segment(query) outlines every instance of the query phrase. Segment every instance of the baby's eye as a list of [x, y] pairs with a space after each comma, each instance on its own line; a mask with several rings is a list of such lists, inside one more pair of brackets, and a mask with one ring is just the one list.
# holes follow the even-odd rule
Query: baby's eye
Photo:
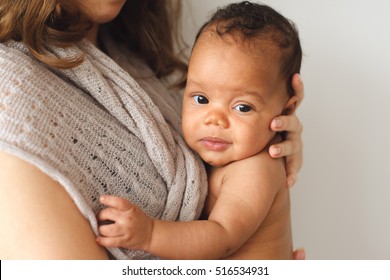
[[208, 104], [209, 102], [207, 98], [201, 95], [197, 95], [193, 96], [193, 98], [195, 102], [195, 103], [202, 104]]
[[247, 105], [240, 104], [240, 105], [235, 106], [233, 109], [238, 111], [244, 113], [252, 111], [252, 107], [251, 107]]

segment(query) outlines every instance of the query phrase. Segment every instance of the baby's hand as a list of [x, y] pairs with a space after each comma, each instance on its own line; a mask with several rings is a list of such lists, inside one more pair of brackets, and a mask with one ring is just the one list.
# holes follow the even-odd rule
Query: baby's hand
[[[100, 236], [97, 237], [97, 241], [101, 246], [108, 247], [120, 247], [130, 249], [147, 250], [149, 246], [152, 234], [153, 226], [153, 220], [146, 215], [140, 208], [123, 198], [106, 195], [100, 198], [101, 203], [108, 207], [98, 213], [97, 218], [100, 224], [99, 229]], [[101, 223], [105, 221], [111, 221], [114, 223]]]

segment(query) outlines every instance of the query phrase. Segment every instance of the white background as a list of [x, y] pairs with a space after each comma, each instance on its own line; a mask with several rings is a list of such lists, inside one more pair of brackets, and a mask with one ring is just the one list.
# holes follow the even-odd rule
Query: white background
[[52, 260], [30, 261], [14, 261], [6, 260], [1, 262], [1, 280], [18, 280], [22, 279], [37, 280], [67, 280], [71, 279], [118, 280], [130, 279], [135, 280], [157, 280], [165, 279], [169, 280], [200, 279], [204, 280], [227, 279], [241, 280], [256, 279], [288, 280], [339, 279], [366, 279], [389, 280], [389, 268], [390, 261], [386, 260], [382, 261], [357, 260], [349, 261], [302, 261], [298, 262], [270, 260], [254, 261], [227, 260], [223, 261], [217, 260], [144, 260], [130, 261], [126, 260], [108, 261], [60, 261]]
[[[292, 213], [294, 246], [306, 248], [307, 259], [390, 259], [390, 119], [388, 115], [390, 111], [390, 2], [385, 0], [364, 1], [360, 0], [333, 0], [325, 1], [303, 0], [275, 0], [261, 2], [271, 6], [296, 23], [299, 30], [304, 54], [302, 75], [305, 85], [305, 98], [299, 109], [298, 115], [304, 126], [304, 165], [299, 174], [299, 181], [292, 190]], [[196, 32], [212, 10], [233, 1], [211, 0], [184, 0], [184, 35], [187, 42], [191, 45]]]

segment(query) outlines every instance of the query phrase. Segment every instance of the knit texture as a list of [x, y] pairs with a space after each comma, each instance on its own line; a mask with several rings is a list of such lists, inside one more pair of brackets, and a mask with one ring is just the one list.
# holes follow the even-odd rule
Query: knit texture
[[[156, 78], [148, 67], [125, 49], [117, 46], [107, 39], [105, 48], [110, 58], [86, 40], [69, 49], [51, 48], [52, 55], [67, 58], [84, 53], [85, 61], [79, 66], [69, 70], [50, 69], [32, 57], [22, 43], [11, 41], [0, 45], [0, 149], [20, 157], [36, 166], [61, 184], [67, 191], [97, 234], [97, 221], [94, 215], [103, 208], [98, 199], [101, 194], [108, 194], [125, 197], [143, 209], [149, 216], [166, 220], [190, 221], [199, 217], [207, 191], [206, 175], [201, 161], [185, 144], [180, 133], [180, 104], [178, 96], [168, 91], [164, 83]], [[137, 259], [154, 258], [147, 253], [114, 248], [109, 250], [113, 257], [120, 259]]]

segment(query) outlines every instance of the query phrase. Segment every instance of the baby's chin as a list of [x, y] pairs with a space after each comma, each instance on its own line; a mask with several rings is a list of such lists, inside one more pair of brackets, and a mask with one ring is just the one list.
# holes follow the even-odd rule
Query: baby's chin
[[206, 159], [202, 158], [205, 163], [207, 163], [207, 165], [214, 167], [219, 168], [223, 167], [231, 163], [233, 161], [220, 160], [213, 158], [215, 159]]

